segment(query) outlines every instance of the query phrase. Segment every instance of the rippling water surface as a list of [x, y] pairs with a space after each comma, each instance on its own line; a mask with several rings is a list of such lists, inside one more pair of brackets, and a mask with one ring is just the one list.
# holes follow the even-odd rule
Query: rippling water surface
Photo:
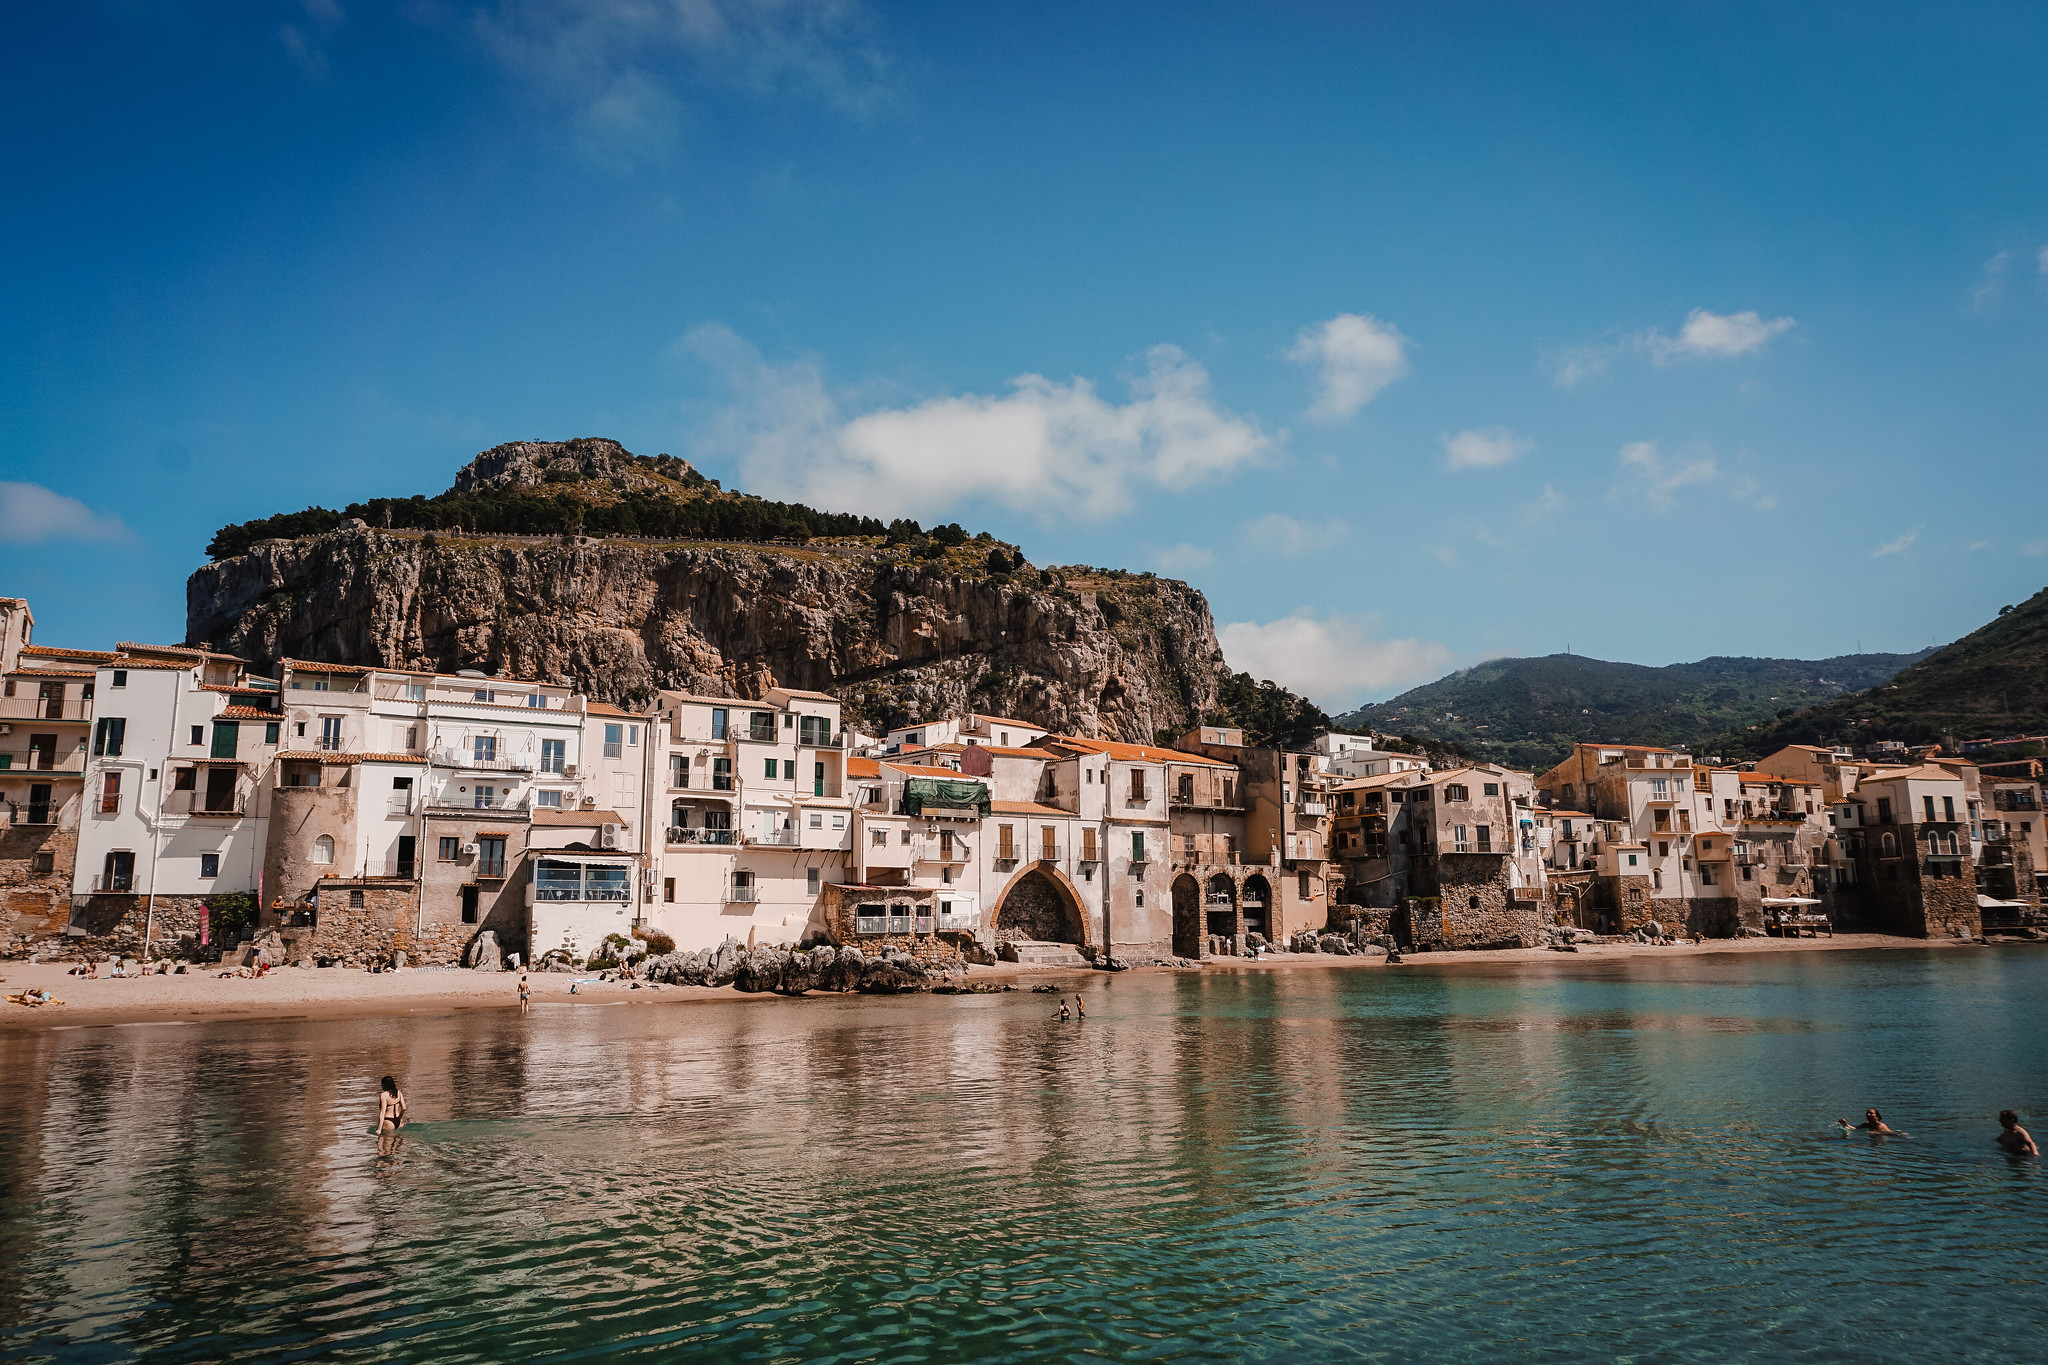
[[[1055, 1023], [1047, 996], [808, 1000], [458, 1012], [443, 1017], [132, 1027], [0, 1035], [0, 1360], [563, 1359], [670, 1352], [759, 1361], [1134, 1358], [1414, 1359], [2034, 1356], [2048, 1331], [2040, 1247], [2048, 1216], [2043, 1171], [1992, 1146], [1997, 1108], [2048, 1112], [2048, 950], [2017, 948], [1129, 976], [1089, 981], [1086, 1023]], [[369, 1135], [378, 1075], [399, 1074], [417, 1122], [391, 1157]], [[1871, 1103], [1911, 1139], [1844, 1139], [1831, 1122]]]

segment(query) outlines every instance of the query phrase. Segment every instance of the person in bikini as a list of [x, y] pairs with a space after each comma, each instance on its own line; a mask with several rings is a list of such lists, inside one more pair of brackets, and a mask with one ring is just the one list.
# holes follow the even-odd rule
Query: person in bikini
[[381, 1079], [377, 1133], [390, 1133], [398, 1131], [405, 1119], [407, 1105], [403, 1093], [399, 1089], [394, 1078], [387, 1075]]
[[1999, 1146], [2010, 1155], [2022, 1157], [2040, 1157], [2039, 1147], [2027, 1130], [2019, 1125], [2017, 1112], [2009, 1109], [2000, 1112], [1997, 1118], [2002, 1129], [1996, 1140]]

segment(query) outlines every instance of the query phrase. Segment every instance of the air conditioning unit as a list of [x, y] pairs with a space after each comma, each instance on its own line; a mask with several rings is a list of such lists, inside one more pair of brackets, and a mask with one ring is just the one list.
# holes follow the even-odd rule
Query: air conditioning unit
[[581, 799], [581, 808], [588, 810], [596, 809], [596, 798], [587, 796]]
[[0, 735], [9, 734], [13, 733], [11, 724], [0, 723]]
[[578, 766], [574, 764], [566, 764], [561, 775], [566, 778], [576, 778], [579, 774]]
[[478, 844], [474, 842], [469, 842], [462, 845], [462, 853], [466, 856], [475, 856], [479, 850]]
[[606, 849], [615, 849], [619, 846], [620, 826], [608, 823], [600, 826], [599, 837], [600, 847]]

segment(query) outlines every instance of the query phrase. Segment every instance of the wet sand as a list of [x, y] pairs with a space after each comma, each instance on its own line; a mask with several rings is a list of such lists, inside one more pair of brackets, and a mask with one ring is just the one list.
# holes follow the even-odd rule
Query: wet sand
[[[48, 989], [65, 1003], [31, 1008], [0, 1000], [0, 1029], [18, 1030], [239, 1019], [249, 1021], [386, 1014], [445, 1014], [456, 1010], [517, 1009], [517, 974], [438, 969], [409, 969], [380, 973], [334, 968], [278, 968], [262, 979], [223, 978], [195, 967], [185, 975], [125, 979], [69, 977], [67, 963], [0, 962], [0, 992], [11, 995], [32, 987]], [[1654, 956], [1661, 959], [1883, 948], [1967, 948], [1952, 940], [1928, 940], [1872, 934], [1841, 934], [1831, 938], [1710, 940], [1700, 945], [1592, 944], [1570, 954], [1540, 948], [1409, 954], [1400, 965], [1379, 958], [1279, 953], [1256, 959], [1213, 959], [1201, 969], [1141, 967], [1133, 971], [1280, 971], [1305, 968], [1355, 970], [1435, 970], [1487, 963], [1576, 964], [1607, 958]], [[583, 974], [539, 973], [530, 976], [535, 1010], [623, 1003], [644, 1006], [709, 1001], [793, 1002], [787, 996], [742, 993], [730, 987], [646, 986], [636, 990], [628, 983], [579, 983]], [[1063, 983], [1077, 987], [1106, 977], [1091, 969], [1002, 966], [969, 968], [968, 985]]]

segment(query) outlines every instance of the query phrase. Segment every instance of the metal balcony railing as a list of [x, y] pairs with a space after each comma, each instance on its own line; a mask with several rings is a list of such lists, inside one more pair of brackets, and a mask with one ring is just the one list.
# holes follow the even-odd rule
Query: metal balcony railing
[[708, 829], [681, 827], [669, 827], [665, 840], [671, 846], [707, 845], [730, 846], [736, 842], [736, 832], [730, 829]]
[[758, 886], [750, 885], [729, 887], [725, 893], [724, 899], [729, 903], [751, 904], [758, 902], [759, 896]]
[[798, 844], [799, 831], [793, 828], [753, 833], [747, 836], [747, 843], [751, 845], [778, 847], [794, 847]]

